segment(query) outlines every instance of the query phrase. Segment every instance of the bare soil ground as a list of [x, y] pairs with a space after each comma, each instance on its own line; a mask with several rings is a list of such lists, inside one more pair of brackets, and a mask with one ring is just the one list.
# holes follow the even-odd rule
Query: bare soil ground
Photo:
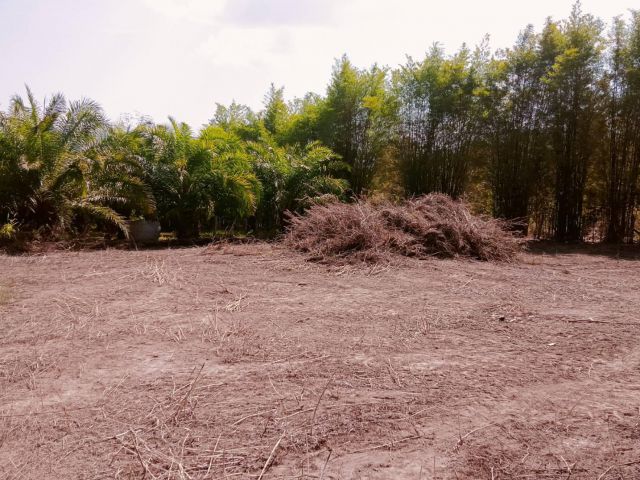
[[527, 253], [515, 265], [457, 260], [404, 261], [393, 267], [331, 267], [309, 263], [276, 245], [258, 244], [145, 251], [58, 252], [36, 256], [0, 256], [0, 476], [4, 479], [190, 479], [216, 478], [381, 479], [640, 479], [640, 259], [566, 251]]

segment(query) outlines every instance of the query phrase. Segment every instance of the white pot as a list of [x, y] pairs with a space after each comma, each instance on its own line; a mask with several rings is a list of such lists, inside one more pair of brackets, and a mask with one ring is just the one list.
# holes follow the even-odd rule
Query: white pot
[[129, 222], [129, 233], [130, 237], [134, 242], [139, 244], [148, 243], [154, 243], [158, 241], [161, 229], [159, 221], [139, 220]]

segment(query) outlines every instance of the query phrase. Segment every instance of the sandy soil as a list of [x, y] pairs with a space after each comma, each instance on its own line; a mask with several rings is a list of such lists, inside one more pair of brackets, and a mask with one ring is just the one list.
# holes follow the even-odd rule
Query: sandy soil
[[640, 479], [640, 260], [585, 253], [528, 253], [516, 264], [494, 264], [456, 260], [405, 261], [402, 266], [366, 268], [323, 266], [309, 263], [279, 247], [261, 244], [146, 251], [63, 252], [29, 257], [0, 257], [0, 479], [192, 478], [403, 479]]

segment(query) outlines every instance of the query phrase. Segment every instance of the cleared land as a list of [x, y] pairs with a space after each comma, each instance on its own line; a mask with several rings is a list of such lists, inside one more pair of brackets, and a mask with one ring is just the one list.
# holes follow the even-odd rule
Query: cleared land
[[0, 479], [121, 478], [477, 479], [537, 478], [554, 479], [640, 479], [640, 260], [591, 253], [528, 253], [515, 265], [453, 260], [406, 261], [395, 267], [329, 267], [306, 262], [299, 256], [275, 246], [259, 244], [169, 250], [66, 252], [27, 257], [0, 257]]

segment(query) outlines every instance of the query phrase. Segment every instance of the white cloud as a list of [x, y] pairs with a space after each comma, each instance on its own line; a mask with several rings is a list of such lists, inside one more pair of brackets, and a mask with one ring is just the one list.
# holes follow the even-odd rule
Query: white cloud
[[[199, 23], [222, 23], [248, 26], [281, 25], [308, 25], [325, 24], [335, 19], [334, 13], [341, 0], [143, 0], [148, 8], [174, 19], [181, 19]], [[353, 0], [342, 0], [343, 4]]]
[[[289, 65], [294, 69], [288, 73], [296, 74], [297, 69], [308, 60], [315, 61], [315, 54], [324, 50], [334, 44], [335, 30], [327, 27], [290, 27], [286, 26], [277, 28], [263, 27], [237, 27], [233, 26], [221, 28], [207, 38], [197, 49], [200, 56], [218, 66], [230, 65], [235, 66], [260, 66], [268, 70], [272, 70]], [[324, 44], [317, 43], [318, 38], [324, 39]]]
[[[224, 20], [241, 25], [314, 25], [329, 23], [335, 19], [335, 9], [340, 0], [234, 0], [228, 2], [224, 11]], [[342, 0], [343, 4], [351, 0]]]
[[175, 20], [180, 20], [197, 23], [212, 23], [219, 19], [227, 4], [227, 0], [143, 0], [143, 3], [150, 9]]

